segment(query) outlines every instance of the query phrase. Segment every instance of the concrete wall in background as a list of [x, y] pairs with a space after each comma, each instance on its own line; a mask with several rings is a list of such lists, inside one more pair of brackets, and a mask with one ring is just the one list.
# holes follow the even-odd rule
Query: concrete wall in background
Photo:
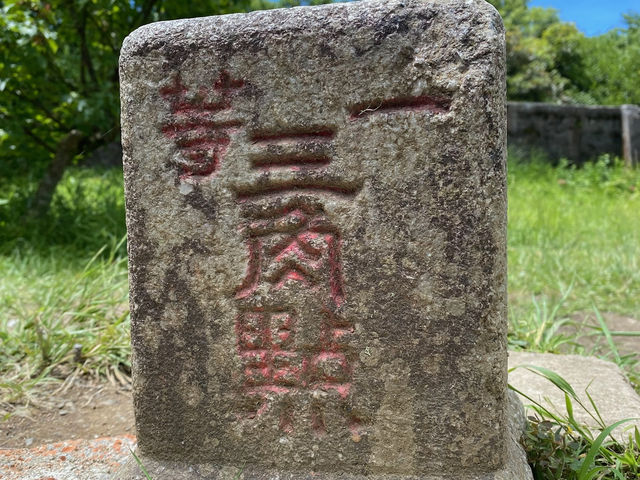
[[640, 107], [633, 105], [624, 105], [621, 107], [622, 123], [623, 147], [623, 155], [627, 163], [633, 165], [640, 165]]
[[561, 105], [540, 103], [508, 102], [508, 141], [510, 146], [539, 149], [548, 154], [553, 161], [564, 157], [579, 164], [594, 158], [604, 153], [610, 153], [624, 158], [626, 163], [631, 165], [640, 163], [640, 107], [633, 105], [625, 105], [621, 107]]

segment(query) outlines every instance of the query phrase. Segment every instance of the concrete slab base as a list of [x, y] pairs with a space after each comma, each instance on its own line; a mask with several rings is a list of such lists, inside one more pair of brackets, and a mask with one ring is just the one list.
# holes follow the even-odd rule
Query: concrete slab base
[[[623, 442], [627, 440], [629, 432], [636, 425], [640, 430], [640, 397], [634, 390], [619, 367], [613, 363], [595, 358], [575, 355], [561, 355], [519, 352], [509, 352], [509, 367], [513, 368], [518, 366], [533, 365], [546, 368], [562, 376], [572, 387], [583, 403], [593, 412], [586, 391], [591, 395], [605, 423], [609, 425], [623, 419], [632, 418], [637, 420], [628, 423], [614, 431], [614, 438]], [[548, 380], [524, 368], [517, 368], [509, 373], [509, 383], [516, 388], [551, 411], [566, 415], [565, 400], [564, 393]], [[590, 414], [574, 402], [574, 416], [581, 423], [596, 429], [598, 424]], [[525, 398], [521, 398], [525, 405], [533, 403]]]

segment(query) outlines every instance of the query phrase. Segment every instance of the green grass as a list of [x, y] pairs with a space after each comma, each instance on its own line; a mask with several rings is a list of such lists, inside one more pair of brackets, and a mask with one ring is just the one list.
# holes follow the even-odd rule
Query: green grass
[[11, 413], [17, 405], [28, 403], [37, 391], [36, 385], [64, 380], [75, 374], [85, 372], [92, 375], [115, 376], [124, 382], [130, 369], [128, 298], [122, 172], [117, 170], [90, 170], [70, 169], [59, 186], [48, 219], [27, 221], [25, 196], [34, 190], [34, 182], [0, 186], [4, 202], [0, 202], [0, 373], [0, 418]]
[[28, 249], [0, 257], [0, 271], [4, 272], [0, 286], [0, 393], [0, 416], [11, 412], [12, 404], [28, 401], [31, 389], [37, 383], [66, 378], [75, 371], [107, 376], [114, 375], [124, 381], [129, 370], [129, 343], [128, 290], [125, 258], [107, 254], [102, 251], [92, 259], [79, 258], [62, 249], [54, 248], [47, 255]]
[[[45, 219], [31, 219], [28, 212], [30, 200], [37, 187], [35, 179], [24, 178], [10, 183], [3, 182], [0, 176], [0, 254], [10, 254], [16, 250], [31, 251], [36, 250], [46, 255], [53, 248], [59, 247], [75, 256], [79, 255], [88, 260], [93, 254], [104, 246], [110, 251], [125, 235], [123, 182], [121, 169], [96, 169], [68, 168], [56, 191], [49, 214]], [[126, 252], [126, 247], [122, 244], [117, 254], [124, 256]]]
[[[623, 419], [609, 426], [603, 421], [597, 406], [587, 390], [588, 405], [581, 401], [572, 387], [562, 377], [547, 369], [535, 366], [521, 366], [547, 379], [563, 392], [565, 397], [566, 414], [555, 413], [518, 390], [511, 388], [531, 402], [534, 415], [530, 416], [526, 432], [522, 440], [535, 480], [634, 480], [640, 478], [640, 433], [636, 427], [630, 426], [622, 429], [626, 438], [614, 437], [613, 431], [636, 419]], [[573, 413], [576, 403], [587, 412], [598, 427], [596, 431], [586, 427], [576, 420]]]
[[538, 351], [556, 351], [567, 340], [558, 337], [554, 330], [572, 313], [590, 311], [595, 307], [601, 312], [613, 312], [640, 318], [640, 226], [640, 170], [628, 171], [605, 155], [597, 162], [578, 169], [561, 166], [554, 168], [535, 158], [527, 162], [511, 160], [509, 172], [509, 230], [508, 235], [509, 285], [509, 301], [512, 345]]

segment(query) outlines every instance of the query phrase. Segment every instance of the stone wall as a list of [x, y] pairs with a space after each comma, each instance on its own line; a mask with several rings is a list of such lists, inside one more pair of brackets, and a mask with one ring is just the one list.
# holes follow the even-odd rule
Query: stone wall
[[582, 163], [603, 154], [608, 153], [625, 158], [626, 164], [638, 164], [640, 152], [640, 107], [634, 105], [612, 106], [559, 105], [542, 103], [516, 102], [508, 102], [508, 141], [510, 146], [516, 146], [527, 149], [534, 148], [544, 151], [554, 161], [564, 157], [575, 163]]

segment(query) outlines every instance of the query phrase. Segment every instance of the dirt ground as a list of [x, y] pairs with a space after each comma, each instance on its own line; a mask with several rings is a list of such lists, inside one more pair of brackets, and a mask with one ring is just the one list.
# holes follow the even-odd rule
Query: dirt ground
[[135, 435], [132, 400], [130, 388], [117, 386], [107, 382], [99, 384], [79, 379], [70, 384], [68, 389], [62, 390], [53, 395], [59, 386], [50, 388], [50, 391], [38, 395], [43, 400], [38, 402], [38, 406], [32, 406], [18, 410], [6, 420], [0, 419], [0, 449], [17, 448], [29, 448], [50, 443], [79, 439], [92, 439], [123, 435]]

